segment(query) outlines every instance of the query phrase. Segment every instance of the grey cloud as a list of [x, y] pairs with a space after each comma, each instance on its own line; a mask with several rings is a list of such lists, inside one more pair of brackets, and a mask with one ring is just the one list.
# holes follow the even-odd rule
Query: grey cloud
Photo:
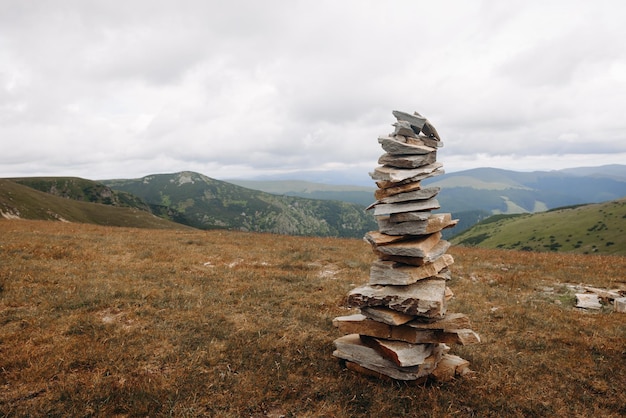
[[[375, 164], [381, 150], [375, 138], [391, 131], [391, 110], [419, 111], [432, 120], [444, 138], [443, 155], [454, 161], [471, 160], [472, 156], [528, 155], [582, 152], [593, 137], [595, 151], [623, 153], [625, 79], [619, 75], [626, 61], [618, 40], [623, 38], [619, 8], [610, 11], [580, 1], [547, 3], [536, 1], [502, 5], [498, 2], [440, 4], [414, 1], [278, 2], [135, 1], [126, 3], [69, 1], [55, 2], [4, 2], [0, 25], [0, 143], [14, 145], [0, 159], [2, 166], [35, 173], [27, 157], [36, 155], [43, 172], [55, 167], [77, 172], [153, 172], [193, 169], [209, 174], [317, 170], [340, 166], [360, 167]], [[603, 23], [592, 31], [580, 23], [586, 19]]]
[[589, 36], [589, 28], [579, 27], [554, 39], [548, 39], [521, 52], [513, 57], [502, 65], [499, 71], [502, 75], [511, 77], [525, 87], [562, 86], [572, 83], [579, 72], [584, 71], [586, 67], [603, 66], [614, 57], [618, 51], [610, 51], [616, 39], [605, 39], [600, 28], [591, 40]]

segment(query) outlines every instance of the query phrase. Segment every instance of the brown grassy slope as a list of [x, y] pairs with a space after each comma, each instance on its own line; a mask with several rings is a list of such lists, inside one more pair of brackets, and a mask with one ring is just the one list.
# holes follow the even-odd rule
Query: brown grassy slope
[[109, 205], [74, 200], [57, 196], [34, 189], [7, 179], [0, 179], [0, 218], [12, 218], [16, 217], [26, 219], [55, 220], [113, 226], [173, 229], [192, 229], [190, 227], [157, 217], [149, 212], [135, 208], [123, 207], [117, 207]]
[[626, 410], [626, 316], [607, 310], [596, 313], [577, 311], [564, 283], [581, 283], [608, 288], [623, 285], [626, 257], [556, 254], [456, 248], [451, 251], [456, 260], [450, 285], [456, 295], [448, 310], [467, 313], [484, 342], [477, 346], [453, 347], [451, 351], [471, 361], [475, 374], [472, 378], [419, 386], [375, 380], [343, 369], [332, 355], [332, 341], [340, 335], [331, 325], [332, 318], [350, 312], [341, 305], [346, 292], [355, 284], [365, 283], [373, 256], [368, 245], [359, 240], [295, 237], [220, 231], [172, 231], [118, 228], [39, 221], [0, 220], [0, 416], [265, 416], [269, 415], [354, 417], [359, 416], [625, 416]]

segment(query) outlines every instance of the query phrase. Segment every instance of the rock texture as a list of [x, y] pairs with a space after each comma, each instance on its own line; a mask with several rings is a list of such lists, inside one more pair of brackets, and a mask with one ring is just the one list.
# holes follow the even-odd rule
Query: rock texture
[[420, 181], [443, 173], [443, 164], [436, 162], [436, 150], [443, 145], [439, 133], [423, 115], [392, 111], [396, 119], [393, 133], [379, 137], [378, 141], [385, 152], [378, 160], [379, 165], [370, 175], [377, 185], [376, 200], [368, 209], [372, 209], [380, 230], [368, 232], [364, 238], [371, 246], [378, 259], [372, 264], [368, 283], [352, 289], [346, 299], [348, 307], [359, 309], [359, 313], [335, 318], [333, 323], [344, 336], [337, 339], [333, 355], [345, 361], [348, 369], [376, 377], [421, 382], [428, 379], [447, 380], [470, 372], [469, 362], [448, 353], [452, 344], [479, 344], [480, 338], [470, 327], [469, 319], [464, 314], [447, 312], [447, 302], [454, 295], [447, 286], [454, 257], [446, 253], [451, 244], [442, 239], [441, 230], [457, 225], [449, 213], [431, 213], [441, 207], [436, 199], [439, 188], [422, 188]]

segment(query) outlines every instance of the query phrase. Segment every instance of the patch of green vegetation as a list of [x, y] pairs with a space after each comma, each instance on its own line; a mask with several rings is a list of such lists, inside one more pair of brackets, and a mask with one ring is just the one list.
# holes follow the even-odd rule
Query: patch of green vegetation
[[588, 204], [574, 204], [576, 205], [571, 205], [563, 206], [551, 209], [550, 209], [546, 212], [551, 212], [570, 209], [575, 209], [577, 208], [586, 206]]
[[491, 216], [484, 220], [480, 222], [483, 226], [484, 225], [497, 222], [506, 219], [517, 218], [515, 217], [523, 216], [523, 214], [498, 214]]
[[550, 251], [584, 253], [596, 253], [622, 255], [626, 253], [626, 238], [621, 228], [626, 211], [626, 198], [599, 204], [577, 205], [571, 208], [518, 216], [500, 215], [489, 218], [450, 240], [453, 244], [466, 245], [475, 245], [485, 248], [519, 249], [525, 251]]
[[464, 245], [476, 245], [482, 242], [486, 239], [490, 237], [490, 235], [483, 233], [484, 234], [474, 235], [476, 236], [471, 236], [459, 242], [459, 244]]

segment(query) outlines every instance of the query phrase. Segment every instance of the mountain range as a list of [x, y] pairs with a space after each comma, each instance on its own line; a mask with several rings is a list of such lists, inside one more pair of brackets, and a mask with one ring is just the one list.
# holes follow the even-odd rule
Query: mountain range
[[594, 203], [617, 199], [626, 196], [626, 166], [613, 165], [602, 168], [597, 167], [593, 174], [585, 169], [575, 170], [520, 172], [490, 168], [480, 168], [447, 174], [429, 179], [423, 184], [441, 187], [439, 198], [442, 207], [454, 212], [476, 209], [488, 210], [491, 214], [506, 213], [524, 213], [539, 212], [558, 207], [586, 203]]
[[[145, 213], [151, 216], [200, 229], [234, 229], [282, 234], [349, 237], [361, 238], [367, 231], [377, 229], [373, 216], [363, 208], [373, 201], [374, 187], [323, 184], [314, 182], [277, 180], [269, 181], [233, 180], [220, 181], [192, 171], [169, 174], [155, 174], [136, 179], [93, 180], [65, 177], [40, 177], [5, 179], [0, 187], [0, 210], [7, 215], [18, 213], [25, 217], [29, 214], [46, 219], [59, 218], [70, 220], [84, 219], [76, 215], [78, 208], [71, 204], [74, 215], [61, 211], [63, 202], [78, 201], [92, 213], [105, 206]], [[495, 214], [512, 214], [542, 212], [560, 207], [615, 200], [626, 196], [626, 165], [607, 166], [544, 172], [519, 172], [489, 168], [482, 168], [446, 174], [425, 180], [424, 185], [441, 187], [438, 199], [441, 207], [440, 212], [450, 212], [460, 221], [456, 228], [445, 231], [447, 239], [468, 229], [477, 223]], [[17, 184], [63, 199], [50, 204], [49, 197], [40, 202], [30, 192], [28, 199], [31, 205], [16, 202]], [[124, 224], [109, 217], [108, 224]], [[7, 195], [10, 182], [12, 191]]]
[[[496, 214], [537, 213], [560, 207], [588, 203], [597, 203], [617, 199], [626, 196], [626, 165], [607, 165], [596, 167], [584, 167], [550, 171], [521, 172], [491, 168], [480, 168], [456, 172], [426, 179], [422, 183], [431, 187], [438, 186], [441, 190], [437, 197], [441, 207], [441, 212], [451, 212], [454, 218], [461, 220], [455, 228], [444, 231], [444, 236], [448, 238], [460, 233], [480, 221]], [[232, 179], [228, 182], [272, 193], [293, 196], [324, 199], [339, 199], [365, 205], [372, 203], [375, 187], [329, 185], [302, 181], [274, 180], [269, 181]]]
[[357, 204], [336, 200], [325, 200], [287, 196], [281, 196], [239, 186], [192, 172], [182, 172], [171, 174], [155, 174], [138, 179], [106, 180], [100, 181], [112, 189], [133, 194], [150, 204], [166, 206], [183, 215], [188, 225], [202, 229], [214, 229], [219, 228], [282, 234], [299, 235], [349, 237], [361, 237], [368, 231], [376, 227], [372, 216], [364, 212], [363, 207]]
[[[80, 209], [89, 208], [90, 212], [116, 207], [136, 210], [198, 229], [228, 229], [296, 235], [349, 237], [361, 237], [368, 231], [376, 227], [373, 217], [364, 211], [362, 206], [352, 203], [276, 195], [246, 188], [210, 178], [195, 172], [182, 172], [170, 174], [156, 174], [137, 179], [126, 179], [95, 181], [77, 178], [59, 177], [42, 177], [5, 179], [0, 187], [0, 207], [5, 217], [33, 217], [39, 219], [59, 219], [90, 222], [90, 216], [68, 216], [62, 202], [76, 209], [76, 203], [81, 203]], [[29, 204], [13, 199], [18, 193], [14, 190], [18, 185], [44, 192], [48, 196], [36, 195], [39, 199], [28, 199]], [[41, 208], [50, 206], [50, 197], [56, 197], [54, 210]], [[103, 223], [99, 218], [92, 223]], [[105, 224], [115, 224], [114, 219]]]

